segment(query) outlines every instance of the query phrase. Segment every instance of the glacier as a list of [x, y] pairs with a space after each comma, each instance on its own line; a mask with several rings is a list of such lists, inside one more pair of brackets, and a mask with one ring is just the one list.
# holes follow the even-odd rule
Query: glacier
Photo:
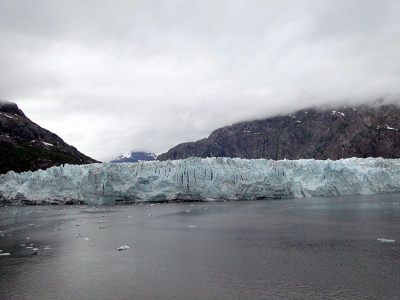
[[226, 158], [189, 158], [184, 160], [164, 161], [146, 161], [134, 163], [101, 163], [85, 165], [64, 165], [34, 172], [26, 172], [18, 174], [12, 171], [0, 176], [0, 199], [13, 202], [56, 202], [63, 203], [74, 202], [92, 204], [112, 204], [124, 202], [152, 201], [156, 202], [173, 201], [209, 201], [232, 200], [283, 199], [291, 198], [386, 193], [400, 193], [400, 159], [368, 158], [351, 158], [334, 161], [309, 159], [295, 160], [281, 160]]

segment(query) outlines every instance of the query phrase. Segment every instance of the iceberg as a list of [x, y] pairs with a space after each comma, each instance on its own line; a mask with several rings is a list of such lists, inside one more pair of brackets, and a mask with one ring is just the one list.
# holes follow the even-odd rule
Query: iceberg
[[396, 240], [383, 238], [378, 238], [377, 240], [383, 243], [394, 243], [395, 241]]
[[34, 172], [26, 172], [18, 174], [12, 171], [0, 176], [0, 194], [7, 200], [18, 202], [48, 202], [102, 204], [127, 203], [145, 201], [155, 202], [176, 201], [208, 201], [231, 200], [282, 199], [292, 198], [384, 193], [393, 193], [400, 192], [400, 159], [366, 158], [351, 158], [334, 161], [309, 159], [295, 160], [281, 160], [226, 158], [189, 158], [184, 160], [164, 161], [146, 161], [134, 163], [102, 163], [83, 165], [64, 165]]
[[115, 249], [115, 250], [120, 251], [122, 251], [130, 249], [130, 247], [126, 245], [122, 245], [124, 246], [121, 246]]

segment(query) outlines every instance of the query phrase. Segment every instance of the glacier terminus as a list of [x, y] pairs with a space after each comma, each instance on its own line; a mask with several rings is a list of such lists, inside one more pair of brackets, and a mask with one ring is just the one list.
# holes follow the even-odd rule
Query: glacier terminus
[[400, 159], [368, 158], [352, 158], [333, 161], [308, 159], [296, 160], [281, 160], [225, 158], [189, 158], [184, 160], [162, 161], [146, 161], [134, 163], [100, 163], [84, 165], [63, 165], [33, 172], [16, 173], [12, 171], [0, 176], [0, 199], [13, 202], [57, 202], [62, 203], [73, 202], [91, 204], [114, 204], [120, 202], [131, 202], [152, 201], [156, 202], [175, 201], [209, 201], [232, 200], [283, 199], [301, 197], [312, 197], [400, 192]]

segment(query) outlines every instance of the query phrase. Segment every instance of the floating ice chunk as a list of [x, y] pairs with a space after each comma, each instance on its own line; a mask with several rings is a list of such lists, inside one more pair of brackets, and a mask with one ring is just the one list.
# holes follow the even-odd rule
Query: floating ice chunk
[[197, 228], [197, 225], [190, 225], [187, 227], [192, 228]]
[[33, 247], [31, 246], [29, 246], [25, 248], [29, 249], [33, 249]]
[[187, 214], [188, 213], [192, 212], [190, 210], [186, 210]]
[[40, 248], [34, 248], [31, 250], [36, 251], [40, 250], [38, 249]]
[[126, 250], [131, 248], [130, 247], [126, 245], [122, 245], [124, 246], [121, 246], [115, 249], [115, 250], [120, 251]]
[[45, 246], [44, 249], [45, 250], [47, 250], [52, 249], [48, 246]]
[[9, 253], [0, 253], [0, 256], [8, 256], [11, 254]]
[[89, 240], [89, 238], [84, 238], [84, 240]]
[[396, 241], [393, 239], [379, 238], [377, 240], [383, 243], [393, 243]]

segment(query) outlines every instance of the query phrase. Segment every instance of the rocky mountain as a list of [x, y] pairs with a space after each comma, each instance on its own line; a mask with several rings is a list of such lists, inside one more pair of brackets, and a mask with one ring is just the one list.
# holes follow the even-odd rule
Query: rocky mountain
[[284, 159], [298, 159], [307, 158], [336, 160], [341, 158], [358, 157], [362, 158], [369, 157], [400, 158], [400, 109], [397, 105], [364, 106], [355, 107], [345, 107], [321, 110], [317, 108], [299, 111], [290, 115], [283, 115], [256, 121], [238, 123], [218, 129], [212, 132], [209, 137], [195, 142], [179, 144], [165, 153], [158, 156], [157, 160], [169, 160], [182, 159], [190, 157], [217, 157], [264, 158], [277, 160]]
[[26, 117], [16, 104], [8, 101], [0, 100], [0, 175], [12, 170], [16, 172], [33, 171], [40, 169], [45, 169], [54, 166], [64, 164], [85, 164], [97, 162], [97, 161], [81, 153], [75, 148], [67, 144], [59, 137], [55, 134], [39, 126]]
[[140, 152], [132, 152], [128, 154], [124, 154], [118, 157], [117, 159], [110, 161], [110, 163], [123, 163], [130, 162], [147, 161], [151, 161], [155, 160], [157, 156], [156, 155], [152, 153]]

